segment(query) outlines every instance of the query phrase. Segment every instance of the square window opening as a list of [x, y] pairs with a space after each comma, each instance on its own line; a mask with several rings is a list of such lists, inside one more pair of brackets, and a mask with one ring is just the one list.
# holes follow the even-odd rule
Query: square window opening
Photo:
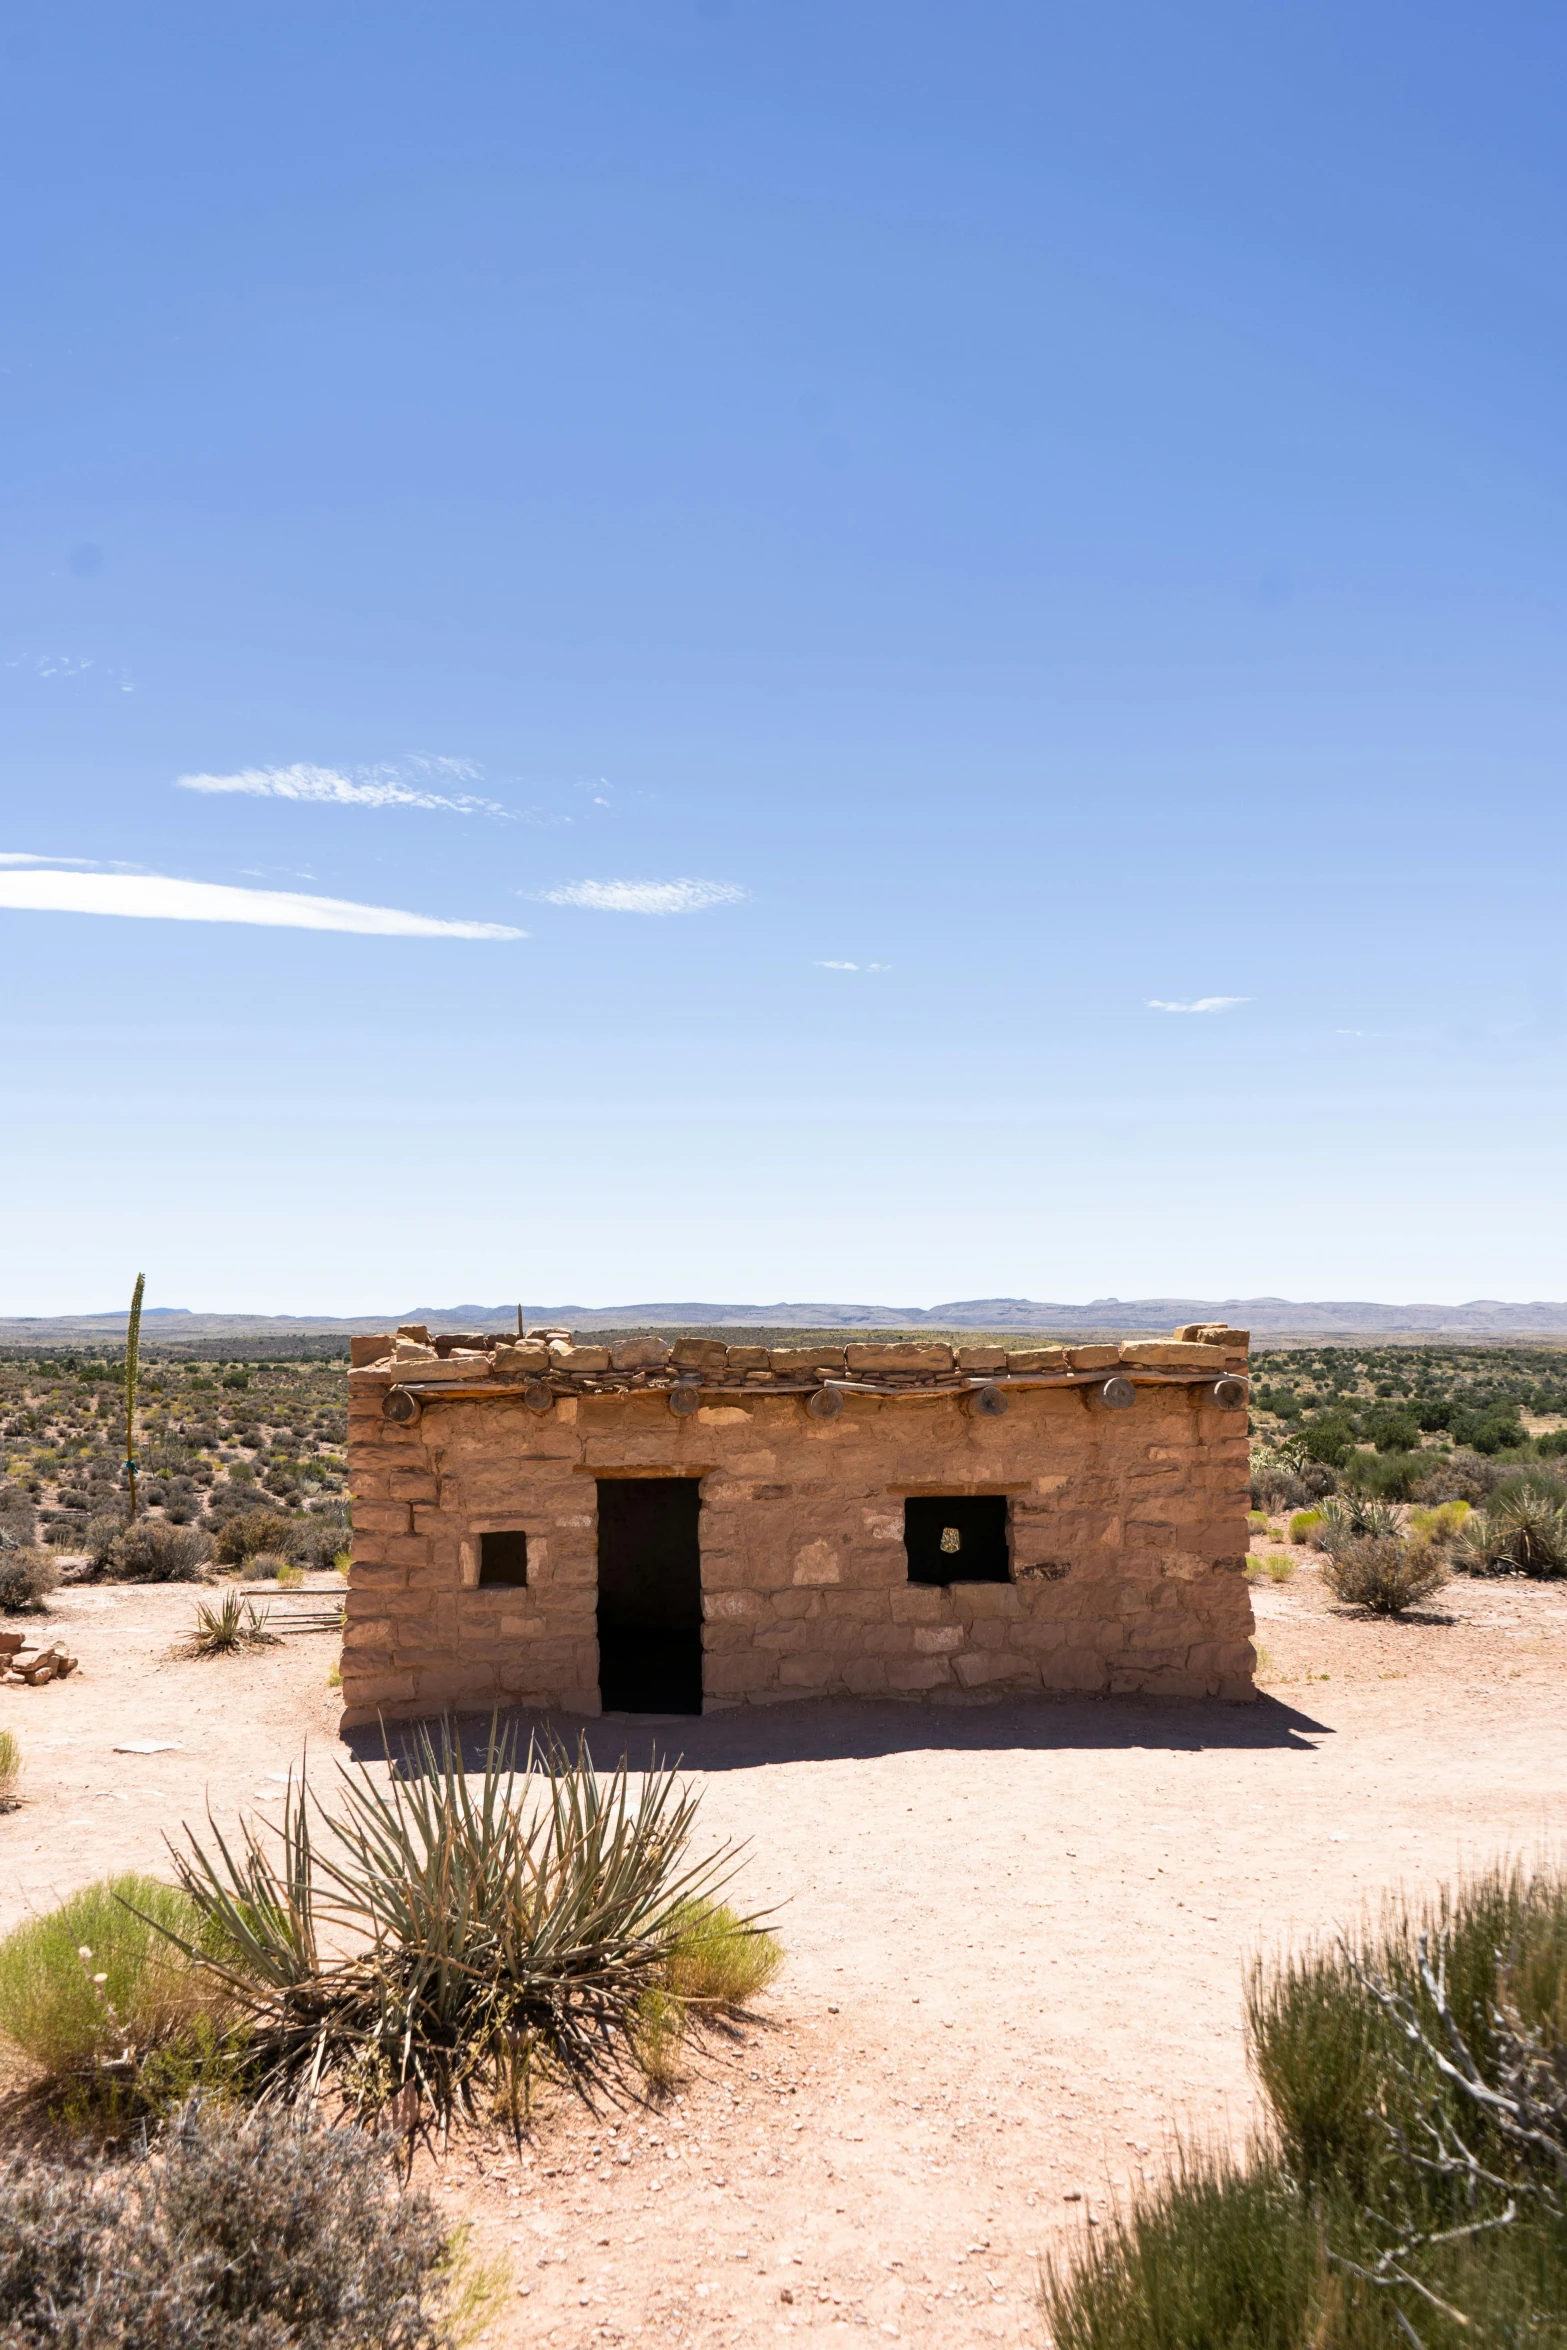
[[523, 1531], [483, 1532], [479, 1538], [479, 1587], [524, 1587], [527, 1582], [527, 1536]]
[[1010, 1580], [1007, 1496], [910, 1496], [905, 1499], [905, 1545], [909, 1581], [915, 1583], [942, 1585], [973, 1582]]

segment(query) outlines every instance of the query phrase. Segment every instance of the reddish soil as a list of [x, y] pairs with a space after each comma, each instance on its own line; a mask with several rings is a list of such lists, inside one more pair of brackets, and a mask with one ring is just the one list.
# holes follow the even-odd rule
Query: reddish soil
[[[1412, 1621], [1379, 1625], [1334, 1611], [1304, 1553], [1290, 1581], [1257, 1589], [1264, 1693], [1255, 1706], [1068, 1700], [947, 1712], [869, 1703], [794, 1706], [680, 1722], [604, 1721], [592, 1731], [597, 1755], [679, 1753], [703, 1789], [702, 1834], [750, 1840], [741, 1898], [774, 1907], [789, 1962], [750, 2027], [708, 2046], [676, 2103], [591, 2117], [558, 2101], [522, 2154], [469, 2142], [429, 2173], [440, 2202], [513, 2262], [514, 2286], [493, 2344], [749, 2343], [804, 2331], [847, 2339], [851, 2328], [913, 2344], [1043, 2342], [1034, 2294], [1040, 2257], [1078, 2241], [1088, 2213], [1159, 2170], [1176, 2131], [1245, 2133], [1255, 2114], [1239, 2026], [1246, 1959], [1352, 1918], [1389, 1888], [1419, 1889], [1499, 1854], [1559, 1850], [1567, 1806], [1567, 1586], [1459, 1581]], [[307, 1749], [311, 1780], [328, 1783], [339, 1759], [329, 1640], [311, 1637], [227, 1663], [170, 1658], [194, 1605], [190, 1590], [107, 1587], [65, 1592], [46, 1628], [67, 1630], [84, 1664], [68, 1683], [4, 1691], [3, 1722], [24, 1741], [27, 1804], [0, 1821], [0, 1928], [113, 1867], [163, 1865], [162, 1838], [210, 1804], [220, 1822], [268, 1805]], [[117, 1742], [167, 1739], [169, 1754], [116, 1755]]]

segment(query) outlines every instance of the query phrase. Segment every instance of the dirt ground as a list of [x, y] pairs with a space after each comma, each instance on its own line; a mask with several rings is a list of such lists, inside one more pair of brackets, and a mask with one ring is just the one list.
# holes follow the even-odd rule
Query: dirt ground
[[[1072, 2249], [1092, 2214], [1159, 2170], [1175, 2132], [1245, 2132], [1254, 2114], [1239, 2021], [1246, 1959], [1352, 1918], [1387, 1888], [1419, 1889], [1500, 1853], [1560, 1852], [1567, 1809], [1567, 1586], [1457, 1581], [1416, 1620], [1383, 1626], [1335, 1612], [1306, 1553], [1289, 1579], [1256, 1590], [1263, 1695], [1253, 1706], [1068, 1699], [944, 1712], [882, 1704], [808, 1704], [676, 1722], [607, 1719], [592, 1731], [598, 1757], [680, 1755], [703, 1791], [702, 1834], [750, 1840], [740, 1898], [775, 1911], [789, 1960], [753, 2025], [708, 2050], [674, 2104], [593, 2117], [557, 2106], [522, 2155], [469, 2142], [428, 2175], [441, 2204], [514, 2267], [493, 2345], [746, 2344], [805, 2331], [847, 2340], [851, 2328], [911, 2344], [1042, 2344], [1035, 2294], [1041, 2256]], [[0, 1719], [25, 1745], [27, 1804], [0, 1821], [0, 1928], [113, 1867], [162, 1865], [162, 1837], [210, 1805], [220, 1824], [274, 1803], [291, 1764], [326, 1786], [340, 1760], [330, 1639], [305, 1637], [237, 1661], [192, 1662], [168, 1654], [193, 1611], [190, 1590], [108, 1587], [62, 1592], [48, 1629], [69, 1631], [84, 1668], [66, 1684], [0, 1691]], [[115, 1753], [130, 1740], [173, 1742], [162, 1754]]]

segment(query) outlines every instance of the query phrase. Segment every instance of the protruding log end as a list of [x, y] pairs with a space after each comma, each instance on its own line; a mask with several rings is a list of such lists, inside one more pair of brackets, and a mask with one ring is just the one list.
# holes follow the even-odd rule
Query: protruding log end
[[553, 1391], [546, 1381], [536, 1378], [525, 1385], [522, 1398], [529, 1409], [541, 1414], [552, 1409], [555, 1398]]
[[840, 1415], [844, 1408], [844, 1400], [841, 1391], [833, 1386], [823, 1385], [807, 1398], [806, 1409], [811, 1416], [823, 1419], [829, 1419]]
[[1081, 1390], [1085, 1402], [1094, 1408], [1124, 1410], [1132, 1407], [1136, 1400], [1136, 1391], [1131, 1381], [1120, 1375], [1113, 1375], [1104, 1380], [1086, 1386]]
[[383, 1395], [382, 1416], [397, 1426], [411, 1426], [420, 1419], [423, 1407], [420, 1399], [404, 1388], [392, 1387]]
[[966, 1400], [966, 1408], [972, 1416], [987, 1418], [998, 1418], [1006, 1413], [1009, 1407], [1009, 1398], [999, 1387], [987, 1384], [974, 1389]]
[[700, 1391], [695, 1383], [676, 1385], [669, 1393], [669, 1409], [677, 1417], [687, 1417], [695, 1415], [700, 1408]]
[[1199, 1389], [1200, 1401], [1219, 1409], [1231, 1411], [1245, 1408], [1248, 1400], [1248, 1389], [1245, 1381], [1236, 1376], [1223, 1376]]

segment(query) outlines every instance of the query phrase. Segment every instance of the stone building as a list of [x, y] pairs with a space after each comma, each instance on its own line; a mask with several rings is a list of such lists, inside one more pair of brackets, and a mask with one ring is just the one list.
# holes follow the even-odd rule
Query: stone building
[[1200, 1324], [1161, 1342], [1015, 1349], [856, 1343], [775, 1351], [698, 1339], [575, 1345], [569, 1332], [433, 1337], [421, 1327], [354, 1343], [349, 1419], [354, 1538], [342, 1671], [345, 1724], [499, 1705], [677, 1713], [829, 1695], [968, 1702], [1043, 1690], [1250, 1698], [1254, 1693], [1247, 1553], [1246, 1333]]

